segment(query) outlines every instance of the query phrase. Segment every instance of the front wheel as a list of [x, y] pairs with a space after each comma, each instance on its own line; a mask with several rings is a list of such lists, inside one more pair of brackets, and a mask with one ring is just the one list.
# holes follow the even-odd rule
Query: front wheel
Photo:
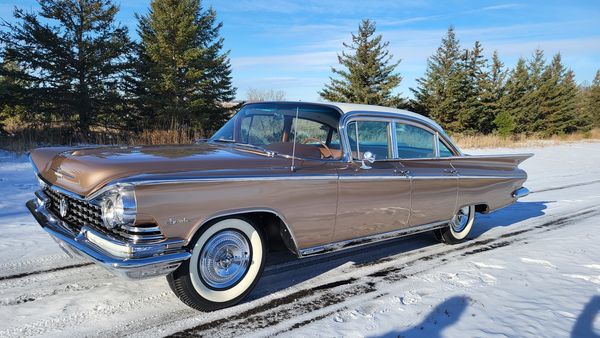
[[264, 268], [266, 250], [264, 237], [254, 224], [244, 219], [230, 218], [215, 223], [201, 230], [192, 244], [192, 256], [176, 270], [167, 276], [169, 284], [174, 293], [188, 306], [201, 311], [212, 311], [232, 306], [238, 303], [253, 289], [261, 275]]
[[433, 231], [437, 239], [444, 243], [451, 244], [456, 244], [462, 242], [470, 232], [474, 223], [475, 213], [475, 206], [465, 206], [459, 210], [450, 222], [447, 227]]

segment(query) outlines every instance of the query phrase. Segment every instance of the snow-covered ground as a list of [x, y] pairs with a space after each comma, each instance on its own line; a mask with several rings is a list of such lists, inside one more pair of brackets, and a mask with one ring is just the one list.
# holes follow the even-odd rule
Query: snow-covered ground
[[[535, 156], [522, 164], [530, 177], [526, 185], [534, 192], [514, 205], [489, 215], [478, 215], [471, 241], [453, 247], [436, 243], [428, 233], [306, 260], [283, 257], [270, 265], [249, 300], [235, 307], [211, 313], [199, 313], [186, 307], [172, 294], [163, 278], [134, 282], [121, 280], [93, 265], [68, 258], [34, 221], [23, 205], [37, 187], [27, 159], [7, 152], [0, 152], [0, 336], [195, 336], [263, 336], [364, 337], [600, 337], [600, 143], [576, 143], [540, 148], [520, 149], [516, 152], [533, 152]], [[498, 153], [515, 152], [509, 149], [466, 151], [472, 153]]]

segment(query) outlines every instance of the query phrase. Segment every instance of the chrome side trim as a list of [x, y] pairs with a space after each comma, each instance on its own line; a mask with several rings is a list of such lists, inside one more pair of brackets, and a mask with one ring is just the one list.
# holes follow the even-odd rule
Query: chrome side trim
[[278, 181], [301, 180], [330, 180], [337, 181], [338, 177], [337, 175], [287, 175], [283, 176], [251, 176], [229, 177], [225, 176], [215, 177], [184, 177], [176, 179], [149, 179], [143, 176], [139, 177], [135, 176], [118, 180], [108, 184], [102, 188], [86, 197], [87, 200], [92, 200], [107, 191], [119, 187], [145, 185], [174, 184], [208, 182], [243, 182], [266, 181]]
[[518, 199], [527, 196], [530, 192], [527, 188], [523, 187], [521, 187], [513, 192], [512, 195], [513, 198]]
[[402, 175], [376, 176], [358, 175], [354, 176], [350, 175], [343, 175], [339, 177], [339, 180], [344, 181], [368, 181], [379, 180], [377, 181], [384, 180], [406, 180], [410, 178], [409, 176]]
[[399, 237], [407, 236], [440, 228], [447, 226], [450, 220], [438, 222], [415, 226], [374, 235], [347, 240], [307, 248], [299, 250], [299, 257], [306, 257], [345, 249], [378, 242]]

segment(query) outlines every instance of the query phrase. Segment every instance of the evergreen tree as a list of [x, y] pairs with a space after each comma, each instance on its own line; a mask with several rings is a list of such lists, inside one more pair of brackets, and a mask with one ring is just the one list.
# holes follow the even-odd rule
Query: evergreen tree
[[501, 136], [506, 137], [510, 135], [515, 131], [516, 125], [512, 116], [506, 111], [500, 111], [496, 116], [493, 122], [494, 123], [497, 134]]
[[[484, 110], [485, 114], [480, 125], [481, 131], [487, 134], [496, 128], [500, 134], [506, 135], [514, 130], [514, 121], [510, 115], [506, 111], [502, 104], [502, 99], [505, 94], [505, 89], [507, 73], [502, 62], [499, 57], [497, 51], [493, 52], [490, 69], [487, 73], [482, 88], [481, 97], [481, 101], [485, 108]], [[502, 112], [506, 113], [497, 122], [496, 119]], [[499, 123], [503, 124], [502, 131]], [[509, 120], [513, 123], [504, 123]]]
[[417, 79], [418, 87], [411, 90], [415, 97], [413, 103], [417, 111], [421, 113], [429, 116], [437, 121], [445, 128], [451, 131], [460, 131], [461, 129], [458, 119], [459, 114], [462, 108], [462, 103], [459, 98], [462, 96], [461, 91], [461, 87], [463, 76], [461, 62], [461, 56], [459, 42], [455, 35], [454, 29], [452, 26], [448, 28], [447, 35], [443, 38], [440, 46], [432, 56], [428, 59], [426, 72], [424, 77]]
[[591, 122], [594, 127], [600, 127], [600, 70], [598, 70], [592, 83], [585, 92], [584, 103], [582, 118], [587, 118]]
[[522, 132], [526, 131], [528, 121], [526, 119], [528, 112], [528, 108], [525, 103], [527, 100], [526, 96], [529, 91], [529, 74], [526, 65], [525, 59], [521, 58], [517, 61], [515, 68], [511, 71], [506, 83], [504, 90], [504, 94], [499, 101], [501, 109], [506, 112], [511, 116], [515, 125], [514, 132]]
[[141, 40], [138, 50], [136, 70], [133, 77], [138, 82], [133, 84], [134, 94], [139, 98], [138, 106], [142, 107], [144, 113], [153, 126], [160, 127], [171, 124], [189, 124], [207, 131], [216, 129], [229, 118], [229, 110], [223, 107], [222, 103], [232, 100], [235, 94], [235, 89], [232, 85], [229, 51], [222, 53], [224, 39], [218, 35], [223, 23], [216, 23], [216, 12], [211, 8], [204, 10], [199, 0], [152, 0], [149, 12], [146, 16], [138, 16], [138, 30]]
[[3, 23], [4, 30], [0, 35], [0, 40], [6, 47], [2, 54], [4, 61], [16, 63], [18, 71], [4, 72], [5, 76], [13, 77], [17, 80], [27, 82], [28, 86], [23, 96], [29, 110], [42, 114], [48, 120], [62, 119], [65, 123], [75, 122], [81, 132], [85, 134], [102, 114], [115, 114], [117, 109], [123, 108], [120, 95], [120, 76], [127, 66], [125, 58], [130, 43], [126, 28], [115, 23], [115, 16], [119, 8], [109, 0], [38, 0], [40, 7], [39, 13], [29, 12], [19, 9], [14, 10], [15, 24]]
[[481, 99], [486, 85], [486, 76], [487, 60], [483, 54], [483, 49], [479, 41], [476, 41], [472, 50], [465, 50], [461, 59], [462, 65], [462, 71], [458, 74], [461, 78], [461, 88], [458, 94], [462, 96], [456, 98], [461, 102], [461, 108], [459, 112], [458, 119], [457, 131], [472, 134], [479, 132], [487, 133], [491, 132], [493, 116], [490, 117], [484, 103]]
[[544, 121], [548, 114], [541, 108], [547, 93], [542, 93], [549, 88], [542, 88], [549, 79], [550, 73], [546, 71], [546, 59], [542, 50], [536, 49], [532, 58], [528, 61], [527, 65], [528, 77], [527, 92], [519, 103], [522, 105], [520, 112], [516, 117], [517, 123], [520, 128], [518, 131], [533, 132], [538, 132], [543, 130], [544, 126]]
[[332, 72], [339, 78], [330, 77], [330, 82], [318, 93], [322, 98], [329, 101], [346, 102], [392, 106], [399, 106], [403, 104], [403, 100], [391, 92], [400, 84], [402, 77], [394, 71], [401, 61], [392, 62], [393, 57], [387, 49], [390, 42], [382, 42], [382, 35], [374, 36], [376, 29], [375, 23], [364, 19], [359, 26], [358, 33], [352, 35], [352, 44], [343, 43], [343, 47], [350, 51], [344, 51], [338, 57], [338, 63], [346, 69], [331, 68]]

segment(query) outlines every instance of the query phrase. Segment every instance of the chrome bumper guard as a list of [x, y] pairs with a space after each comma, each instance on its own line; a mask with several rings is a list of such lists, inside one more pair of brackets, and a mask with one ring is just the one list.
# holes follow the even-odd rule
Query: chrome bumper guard
[[513, 198], [518, 199], [527, 196], [530, 192], [527, 188], [523, 187], [521, 187], [513, 192], [512, 195]]
[[86, 258], [106, 268], [115, 275], [129, 279], [143, 279], [167, 274], [178, 268], [181, 263], [192, 255], [182, 247], [183, 243], [182, 239], [168, 240], [155, 243], [136, 244], [127, 242], [113, 237], [89, 226], [83, 226], [79, 232], [74, 231], [46, 209], [46, 199], [42, 192], [36, 192], [37, 199], [28, 201], [26, 205], [36, 220], [51, 236], [70, 257], [77, 256]]

